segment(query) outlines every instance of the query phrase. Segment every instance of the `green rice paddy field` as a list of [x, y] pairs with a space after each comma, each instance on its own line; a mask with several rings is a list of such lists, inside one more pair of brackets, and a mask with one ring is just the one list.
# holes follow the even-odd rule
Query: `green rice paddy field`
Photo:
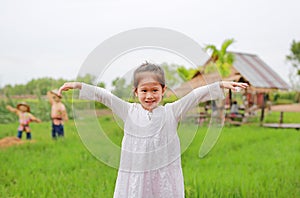
[[[238, 127], [226, 125], [223, 130], [218, 142], [211, 152], [203, 160], [198, 157], [199, 148], [206, 131], [206, 126], [200, 127], [192, 143], [182, 156], [182, 165], [184, 174], [186, 197], [260, 197], [272, 197], [292, 198], [300, 197], [300, 131], [293, 129], [274, 129], [261, 127], [254, 123]], [[66, 137], [55, 141], [51, 139], [50, 132], [51, 127], [49, 122], [31, 124], [33, 141], [0, 149], [0, 197], [109, 197], [113, 196], [114, 186], [117, 175], [117, 170], [106, 165], [95, 158], [85, 147], [80, 139], [73, 121], [69, 121], [65, 125]], [[101, 124], [107, 134], [115, 143], [120, 144], [122, 137], [122, 131], [115, 123], [112, 117], [100, 117]], [[0, 124], [0, 137], [15, 136], [18, 123]], [[300, 112], [285, 116], [286, 121], [292, 122], [300, 118]], [[271, 121], [277, 119], [279, 115], [273, 115], [265, 119]]]

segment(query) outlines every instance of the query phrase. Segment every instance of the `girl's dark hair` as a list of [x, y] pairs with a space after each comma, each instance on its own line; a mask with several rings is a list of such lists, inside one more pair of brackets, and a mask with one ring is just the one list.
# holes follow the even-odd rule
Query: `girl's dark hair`
[[133, 83], [135, 90], [138, 86], [139, 82], [141, 78], [141, 77], [139, 74], [148, 72], [154, 74], [155, 77], [157, 81], [161, 84], [162, 88], [166, 87], [165, 86], [165, 79], [164, 70], [160, 66], [150, 63], [146, 62], [141, 65], [134, 71], [133, 78]]

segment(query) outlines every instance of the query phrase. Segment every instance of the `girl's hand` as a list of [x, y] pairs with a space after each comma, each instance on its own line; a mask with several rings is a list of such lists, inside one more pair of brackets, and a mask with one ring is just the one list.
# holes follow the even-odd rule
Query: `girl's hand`
[[248, 86], [248, 84], [246, 83], [242, 83], [227, 81], [223, 81], [220, 83], [220, 87], [223, 88], [231, 89], [232, 90], [238, 92], [242, 89], [246, 89]]
[[82, 86], [80, 82], [66, 82], [68, 83], [64, 83], [64, 85], [59, 88], [58, 94], [61, 96], [62, 91], [68, 91], [70, 89], [81, 89]]

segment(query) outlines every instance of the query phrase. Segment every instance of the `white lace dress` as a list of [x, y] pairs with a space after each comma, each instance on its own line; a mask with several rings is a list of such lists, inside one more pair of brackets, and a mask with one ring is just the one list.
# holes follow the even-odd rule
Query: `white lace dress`
[[156, 108], [151, 113], [146, 110], [139, 104], [126, 102], [115, 96], [109, 92], [107, 90], [82, 83], [82, 88], [80, 92], [80, 98], [99, 101], [112, 109], [112, 111], [122, 119], [124, 123], [124, 136], [122, 142], [122, 147], [119, 171], [115, 187], [114, 198], [157, 198], [161, 197], [180, 198], [184, 197], [184, 186], [180, 154], [180, 144], [177, 132], [177, 125], [183, 115], [191, 108], [200, 102], [222, 98], [224, 97], [223, 93], [218, 82], [195, 89], [190, 93], [179, 100]]

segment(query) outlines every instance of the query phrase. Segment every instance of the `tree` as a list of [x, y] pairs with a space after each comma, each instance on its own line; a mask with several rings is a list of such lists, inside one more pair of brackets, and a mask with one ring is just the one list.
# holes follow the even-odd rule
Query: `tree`
[[96, 85], [99, 87], [106, 88], [106, 86], [105, 82], [101, 82], [103, 81], [100, 82]]
[[168, 87], [173, 89], [174, 88], [182, 83], [182, 79], [180, 77], [178, 71], [177, 73], [177, 68], [182, 67], [184, 67], [180, 65], [174, 64], [169, 65], [169, 64], [164, 62], [164, 63], [161, 64], [161, 68], [162, 67], [164, 71], [167, 84]]
[[178, 66], [177, 71], [178, 73], [181, 78], [184, 82], [191, 80], [199, 70], [198, 69], [190, 68], [188, 69], [183, 66], [179, 67]]
[[126, 99], [124, 98], [129, 98], [132, 93], [132, 85], [130, 84], [126, 84], [126, 79], [124, 78], [117, 77], [116, 79], [112, 81], [112, 85], [114, 88], [112, 91], [112, 93], [121, 98]]
[[235, 42], [234, 39], [227, 39], [222, 43], [221, 48], [219, 51], [215, 45], [206, 45], [205, 49], [206, 51], [210, 51], [212, 52], [210, 60], [212, 65], [210, 65], [206, 66], [205, 72], [208, 73], [212, 71], [211, 68], [213, 64], [215, 64], [220, 73], [222, 77], [228, 77], [230, 74], [230, 69], [234, 61], [234, 55], [231, 53], [227, 52], [227, 48], [233, 43]]
[[289, 78], [292, 89], [298, 91], [298, 93], [296, 97], [299, 98], [296, 100], [300, 101], [300, 62], [300, 41], [296, 42], [297, 41], [293, 40], [290, 49], [290, 55], [287, 55], [286, 57], [287, 61], [291, 62], [291, 63], [293, 67], [290, 72], [289, 74]]
[[93, 84], [95, 82], [96, 78], [97, 77], [91, 74], [85, 74], [84, 76], [80, 75], [82, 76], [78, 76], [76, 80], [82, 82], [90, 84]]
[[286, 56], [286, 59], [291, 62], [292, 65], [296, 68], [297, 74], [298, 75], [300, 75], [300, 41], [298, 42], [297, 42], [294, 40], [293, 40], [290, 48], [291, 54]]

